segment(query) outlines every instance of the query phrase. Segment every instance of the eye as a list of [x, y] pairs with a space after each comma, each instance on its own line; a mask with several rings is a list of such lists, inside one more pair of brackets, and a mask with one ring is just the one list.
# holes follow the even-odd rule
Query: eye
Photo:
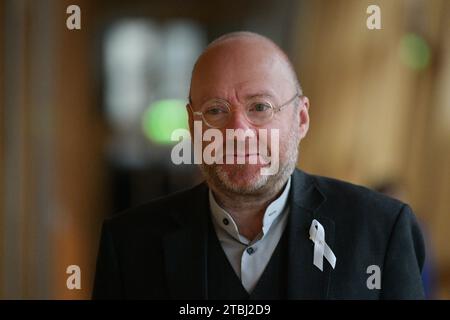
[[269, 110], [270, 110], [271, 106], [265, 103], [255, 103], [253, 104], [252, 104], [249, 110], [251, 112], [265, 112]]
[[217, 107], [211, 107], [206, 110], [206, 113], [209, 115], [215, 115], [226, 114], [228, 112], [225, 107], [219, 106], [215, 106]]

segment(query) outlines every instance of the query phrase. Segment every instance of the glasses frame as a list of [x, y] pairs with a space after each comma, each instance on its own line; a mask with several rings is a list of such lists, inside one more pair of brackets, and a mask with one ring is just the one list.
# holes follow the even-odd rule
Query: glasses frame
[[[271, 117], [266, 122], [259, 124], [257, 124], [252, 121], [248, 118], [247, 113], [245, 113], [245, 117], [247, 121], [253, 125], [261, 126], [271, 122], [275, 114], [279, 112], [283, 109], [291, 104], [296, 98], [300, 98], [304, 96], [298, 92], [296, 92], [294, 96], [284, 103], [283, 103], [277, 107], [276, 107], [269, 102], [269, 104], [273, 111]], [[209, 127], [219, 129], [219, 128], [223, 128], [226, 124], [226, 123], [222, 126], [219, 127], [210, 125], [206, 120], [204, 114], [204, 112], [200, 111], [194, 111], [192, 106], [192, 102], [190, 100], [188, 104], [188, 105], [194, 115], [201, 116], [204, 123]], [[223, 99], [211, 99], [214, 100], [224, 102], [230, 113], [231, 113], [231, 104], [227, 101]], [[210, 101], [212, 100], [207, 100]]]

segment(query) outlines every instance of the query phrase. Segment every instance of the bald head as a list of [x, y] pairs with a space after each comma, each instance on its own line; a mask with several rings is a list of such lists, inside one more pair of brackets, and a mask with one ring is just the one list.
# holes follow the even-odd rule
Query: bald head
[[302, 93], [301, 87], [291, 62], [283, 50], [267, 37], [251, 32], [242, 31], [240, 32], [234, 32], [226, 34], [216, 39], [209, 44], [198, 58], [195, 64], [192, 72], [191, 85], [189, 97], [191, 101], [193, 86], [200, 76], [202, 79], [207, 80], [202, 72], [206, 68], [214, 68], [214, 65], [226, 65], [232, 68], [231, 62], [233, 59], [234, 67], [238, 68], [242, 65], [254, 64], [256, 68], [258, 63], [268, 66], [267, 64], [277, 65], [287, 76], [297, 92]]

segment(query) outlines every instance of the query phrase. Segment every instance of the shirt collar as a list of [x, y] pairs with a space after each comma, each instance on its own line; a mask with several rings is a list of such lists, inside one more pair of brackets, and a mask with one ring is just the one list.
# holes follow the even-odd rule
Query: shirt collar
[[[211, 213], [218, 226], [225, 231], [231, 236], [238, 241], [247, 245], [250, 241], [243, 236], [239, 234], [237, 225], [230, 214], [217, 203], [211, 189], [209, 189], [209, 200]], [[262, 237], [269, 232], [269, 230], [273, 223], [284, 211], [287, 205], [289, 192], [291, 185], [291, 178], [289, 178], [281, 195], [268, 206], [264, 214], [262, 232]]]

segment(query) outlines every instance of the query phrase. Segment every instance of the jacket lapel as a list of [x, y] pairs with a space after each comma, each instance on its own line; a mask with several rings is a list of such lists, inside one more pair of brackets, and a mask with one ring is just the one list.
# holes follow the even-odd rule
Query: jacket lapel
[[288, 227], [289, 236], [288, 275], [288, 299], [326, 299], [328, 295], [328, 288], [332, 269], [327, 260], [324, 260], [324, 269], [322, 273], [313, 263], [314, 244], [309, 238], [309, 230], [313, 219], [317, 219], [323, 226], [325, 230], [325, 240], [332, 250], [334, 242], [334, 223], [332, 219], [321, 214], [320, 206], [326, 199], [314, 182], [313, 178], [297, 169], [292, 176], [292, 186], [290, 198], [290, 204], [291, 206]]
[[208, 206], [207, 189], [206, 185], [202, 184], [193, 190], [193, 191], [186, 200], [186, 205], [181, 212], [173, 212], [172, 215], [175, 220], [181, 226], [175, 231], [167, 235], [163, 238], [163, 248], [164, 252], [166, 276], [171, 299], [201, 299], [205, 298], [207, 280], [205, 279], [206, 271], [206, 249], [205, 245], [206, 241], [205, 237], [206, 235]]

